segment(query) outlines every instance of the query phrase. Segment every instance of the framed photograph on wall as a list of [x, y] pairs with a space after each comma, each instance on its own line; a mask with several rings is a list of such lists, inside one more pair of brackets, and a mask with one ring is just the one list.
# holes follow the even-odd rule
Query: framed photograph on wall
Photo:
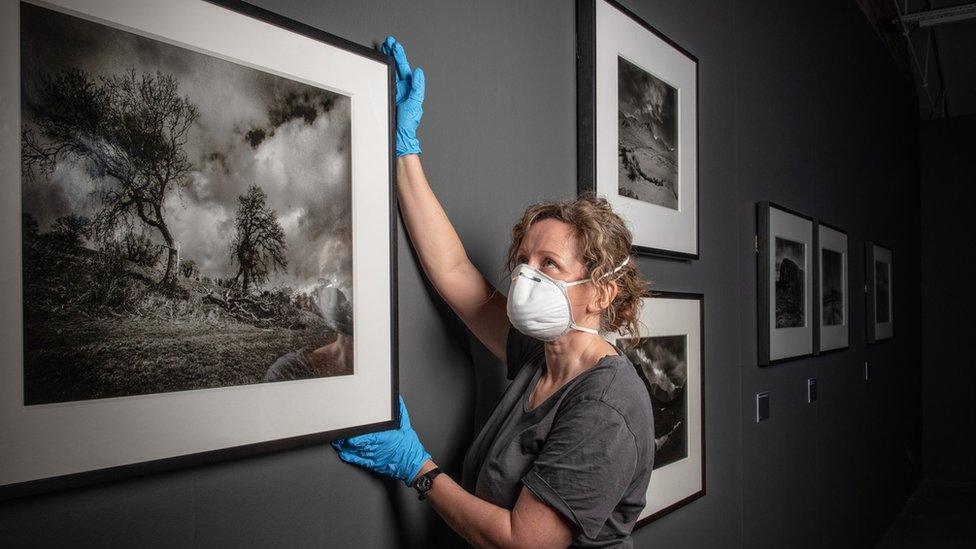
[[577, 0], [577, 59], [578, 187], [580, 192], [593, 192], [606, 197], [631, 227], [635, 252], [684, 259], [699, 259], [698, 187], [698, 62], [696, 58], [639, 17], [612, 0]]
[[848, 272], [849, 258], [847, 233], [840, 229], [818, 221], [815, 245], [816, 253], [814, 257], [816, 278], [814, 286], [814, 318], [816, 325], [814, 332], [814, 352], [821, 353], [849, 348], [851, 328], [850, 317]]
[[757, 277], [758, 363], [763, 366], [810, 355], [813, 351], [813, 286], [814, 222], [810, 217], [769, 202], [762, 202], [757, 205]]
[[654, 297], [644, 298], [641, 316], [641, 333], [624, 337], [618, 334], [613, 339], [632, 361], [645, 381], [654, 408], [655, 452], [654, 468], [646, 497], [646, 505], [639, 518], [637, 528], [705, 495], [704, 380], [703, 354], [704, 346], [704, 298], [702, 294], [667, 292], [655, 292]]
[[58, 0], [3, 3], [1, 20], [12, 22], [3, 51], [19, 52], [2, 65], [3, 97], [3, 120], [19, 121], [4, 134], [3, 191], [3, 213], [2, 265], [4, 330], [0, 368], [0, 498], [317, 442], [397, 424], [396, 212], [392, 154], [392, 61], [375, 51], [236, 0]]
[[892, 251], [889, 247], [873, 242], [865, 242], [866, 303], [866, 334], [868, 343], [873, 343], [893, 337], [893, 284]]

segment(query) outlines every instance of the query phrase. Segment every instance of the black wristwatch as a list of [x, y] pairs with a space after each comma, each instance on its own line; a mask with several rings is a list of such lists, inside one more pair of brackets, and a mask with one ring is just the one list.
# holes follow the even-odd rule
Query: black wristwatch
[[439, 468], [435, 468], [422, 475], [418, 476], [415, 480], [413, 486], [418, 491], [418, 500], [423, 500], [426, 498], [426, 494], [432, 487], [433, 479], [443, 472]]

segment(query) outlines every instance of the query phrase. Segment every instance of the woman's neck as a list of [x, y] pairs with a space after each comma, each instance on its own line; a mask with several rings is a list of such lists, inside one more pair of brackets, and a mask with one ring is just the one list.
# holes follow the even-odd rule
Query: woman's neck
[[616, 352], [601, 336], [573, 330], [557, 340], [545, 343], [546, 370], [543, 374], [553, 382], [560, 384], [565, 383], [580, 374], [592, 367], [603, 357]]

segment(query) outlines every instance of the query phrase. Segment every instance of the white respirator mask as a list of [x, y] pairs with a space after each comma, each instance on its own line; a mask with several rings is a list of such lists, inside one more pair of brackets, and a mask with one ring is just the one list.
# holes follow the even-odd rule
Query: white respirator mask
[[[523, 263], [518, 265], [511, 275], [511, 283], [507, 303], [508, 318], [515, 329], [528, 336], [547, 342], [556, 340], [571, 329], [598, 335], [598, 330], [576, 325], [572, 317], [571, 304], [568, 294], [568, 287], [590, 282], [589, 278], [570, 282], [553, 279], [527, 264]], [[601, 279], [620, 271], [630, 260], [628, 256], [618, 267], [604, 275]]]

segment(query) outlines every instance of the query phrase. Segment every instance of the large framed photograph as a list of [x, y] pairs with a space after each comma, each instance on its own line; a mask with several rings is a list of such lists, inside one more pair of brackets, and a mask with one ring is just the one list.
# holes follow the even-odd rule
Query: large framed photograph
[[769, 202], [762, 202], [757, 205], [757, 232], [756, 241], [757, 263], [757, 278], [758, 362], [762, 366], [810, 355], [813, 351], [813, 287], [814, 221], [807, 216]]
[[3, 321], [0, 373], [0, 498], [292, 446], [393, 426], [397, 420], [396, 234], [392, 152], [392, 61], [375, 51], [235, 0], [47, 0], [3, 3], [4, 41], [2, 73], [3, 118], [3, 228], [0, 239]]
[[580, 192], [594, 192], [607, 198], [633, 231], [635, 252], [684, 259], [699, 259], [698, 186], [698, 62], [696, 58], [639, 17], [612, 0], [577, 0], [577, 57], [578, 187]]
[[655, 292], [654, 297], [644, 298], [641, 316], [641, 333], [627, 336], [616, 334], [612, 339], [632, 361], [645, 381], [654, 408], [655, 454], [654, 467], [646, 497], [646, 504], [636, 526], [642, 526], [700, 497], [705, 494], [704, 419], [704, 372], [703, 361], [704, 339], [704, 298], [702, 294], [667, 292]]
[[893, 269], [891, 248], [874, 242], [865, 242], [866, 306], [867, 310], [866, 319], [866, 334], [868, 343], [873, 343], [893, 337], [893, 304], [892, 281]]
[[817, 354], [849, 348], [851, 328], [850, 318], [848, 272], [849, 258], [847, 233], [840, 229], [818, 221], [817, 226], [815, 249], [815, 269], [817, 282], [814, 286], [814, 318], [817, 326], [814, 332], [814, 348]]

